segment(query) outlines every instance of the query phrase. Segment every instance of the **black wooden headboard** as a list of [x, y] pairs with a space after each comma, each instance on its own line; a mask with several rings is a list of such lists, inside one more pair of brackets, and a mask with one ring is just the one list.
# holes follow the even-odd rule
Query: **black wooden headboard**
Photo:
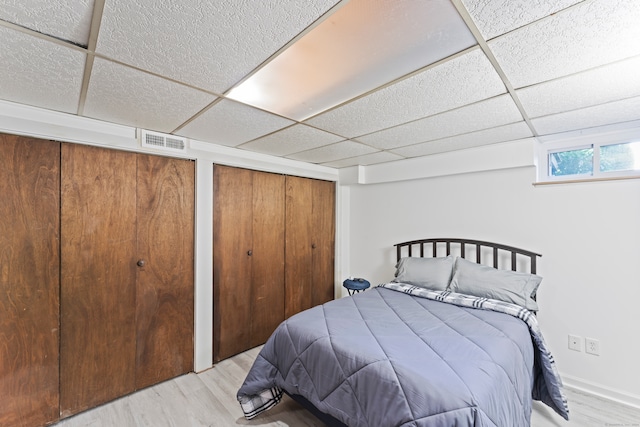
[[[496, 243], [483, 241], [455, 238], [431, 238], [427, 239], [416, 240], [395, 244], [397, 252], [397, 261], [406, 256], [417, 256], [421, 257], [430, 256], [434, 257], [439, 256], [449, 256], [452, 252], [452, 247], [459, 249], [459, 255], [464, 258], [467, 253], [467, 246], [475, 247], [475, 262], [479, 264], [482, 263], [483, 248], [489, 248], [493, 257], [493, 268], [499, 268], [498, 261], [504, 253], [508, 253], [511, 261], [511, 270], [516, 271], [518, 263], [518, 256], [529, 257], [529, 272], [536, 275], [537, 257], [543, 256], [534, 252], [514, 247]], [[445, 254], [440, 253], [444, 245]]]

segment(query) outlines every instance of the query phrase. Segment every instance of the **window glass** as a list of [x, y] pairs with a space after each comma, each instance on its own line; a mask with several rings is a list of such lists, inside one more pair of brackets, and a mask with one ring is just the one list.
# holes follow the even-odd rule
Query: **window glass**
[[576, 149], [549, 153], [549, 176], [555, 176], [578, 175], [593, 174], [593, 147], [586, 148]]
[[640, 141], [606, 145], [600, 146], [600, 171], [605, 172], [617, 171], [640, 170]]

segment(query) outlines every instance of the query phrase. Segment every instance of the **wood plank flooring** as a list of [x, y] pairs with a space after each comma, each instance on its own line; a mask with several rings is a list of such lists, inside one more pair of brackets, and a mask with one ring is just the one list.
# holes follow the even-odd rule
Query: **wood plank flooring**
[[[258, 352], [257, 348], [240, 354], [217, 364], [212, 368], [199, 374], [188, 374], [146, 389], [62, 421], [53, 426], [58, 427], [222, 427], [238, 425], [272, 427], [324, 426], [317, 419], [285, 395], [283, 401], [275, 407], [251, 421], [245, 420], [235, 395]], [[542, 403], [535, 401], [531, 427], [571, 427], [640, 426], [640, 410], [615, 403], [567, 388], [566, 393], [570, 406], [571, 420], [567, 422]]]

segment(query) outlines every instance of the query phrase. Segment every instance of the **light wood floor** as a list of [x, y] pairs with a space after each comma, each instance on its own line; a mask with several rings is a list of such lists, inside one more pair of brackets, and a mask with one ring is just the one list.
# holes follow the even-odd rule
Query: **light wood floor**
[[[217, 364], [212, 368], [200, 374], [188, 374], [141, 391], [62, 421], [53, 426], [58, 427], [222, 427], [238, 425], [269, 427], [324, 426], [318, 420], [286, 396], [280, 404], [251, 421], [246, 421], [235, 398], [236, 393], [259, 350], [253, 349]], [[564, 426], [569, 427], [640, 426], [640, 410], [607, 401], [569, 389], [565, 389], [571, 412], [571, 421], [567, 422], [542, 403], [534, 402], [532, 427], [547, 427]]]

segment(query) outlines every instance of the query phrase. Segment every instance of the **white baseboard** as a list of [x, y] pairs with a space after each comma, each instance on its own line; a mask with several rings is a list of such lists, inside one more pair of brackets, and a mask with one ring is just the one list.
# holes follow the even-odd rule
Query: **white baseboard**
[[640, 410], [640, 395], [636, 395], [601, 385], [579, 378], [564, 374], [561, 374], [564, 386], [605, 399], [635, 408]]

